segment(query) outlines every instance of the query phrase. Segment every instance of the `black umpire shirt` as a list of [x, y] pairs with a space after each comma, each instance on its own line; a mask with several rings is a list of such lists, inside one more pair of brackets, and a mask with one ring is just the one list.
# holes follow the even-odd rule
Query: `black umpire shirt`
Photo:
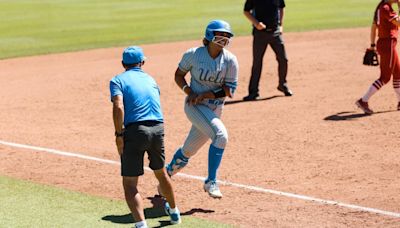
[[285, 7], [285, 3], [284, 0], [246, 0], [244, 7], [244, 11], [251, 12], [249, 11], [253, 10], [253, 15], [259, 22], [263, 22], [266, 26], [268, 28], [272, 28], [276, 27], [280, 24], [280, 20], [279, 9]]

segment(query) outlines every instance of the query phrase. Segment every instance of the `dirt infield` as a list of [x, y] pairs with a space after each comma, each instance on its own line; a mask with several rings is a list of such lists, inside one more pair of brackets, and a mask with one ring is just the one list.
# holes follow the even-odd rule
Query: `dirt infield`
[[[309, 196], [393, 212], [400, 213], [400, 143], [400, 112], [396, 111], [396, 98], [391, 84], [387, 85], [370, 100], [370, 104], [377, 113], [370, 116], [363, 115], [353, 104], [379, 75], [378, 68], [361, 65], [364, 49], [369, 43], [369, 28], [285, 34], [289, 63], [288, 82], [294, 93], [293, 97], [285, 97], [275, 89], [278, 82], [276, 61], [270, 48], [267, 52], [260, 86], [262, 99], [254, 102], [241, 102], [241, 98], [246, 95], [251, 65], [251, 37], [236, 37], [229, 49], [238, 56], [240, 66], [239, 85], [235, 98], [230, 100], [224, 108], [223, 118], [229, 133], [229, 140], [220, 171], [219, 179], [235, 183]], [[123, 47], [88, 51], [11, 59], [0, 61], [0, 110], [0, 140], [80, 153], [91, 156], [118, 161], [118, 157], [114, 144], [111, 104], [109, 97], [108, 83], [112, 76], [122, 71], [120, 64]], [[243, 227], [400, 227], [400, 218], [358, 210], [245, 189], [232, 186], [220, 186], [225, 198], [218, 200], [211, 199], [202, 190], [202, 181], [177, 176], [174, 181], [181, 210], [184, 214], [223, 222]], [[0, 144], [0, 174], [63, 187], [82, 192], [119, 199], [124, 199], [120, 181], [119, 166], [12, 147]], [[182, 144], [190, 126], [183, 111], [183, 93], [174, 85], [173, 74], [182, 53], [189, 47], [200, 45], [199, 41], [148, 45], [142, 46], [148, 58], [143, 70], [154, 76], [160, 86], [166, 127], [166, 154], [169, 162], [175, 149]], [[205, 145], [183, 172], [191, 175], [206, 176], [207, 147]], [[155, 180], [149, 171], [141, 180], [141, 191], [144, 198], [155, 196]], [[146, 207], [152, 207], [151, 200], [145, 199]]]

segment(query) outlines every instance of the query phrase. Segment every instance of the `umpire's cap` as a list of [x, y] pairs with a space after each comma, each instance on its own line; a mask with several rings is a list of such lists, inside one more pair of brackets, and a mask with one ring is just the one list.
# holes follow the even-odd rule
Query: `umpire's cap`
[[137, 46], [130, 46], [124, 50], [122, 58], [123, 63], [127, 65], [139, 63], [145, 60], [146, 58], [144, 55], [142, 48], [141, 48]]

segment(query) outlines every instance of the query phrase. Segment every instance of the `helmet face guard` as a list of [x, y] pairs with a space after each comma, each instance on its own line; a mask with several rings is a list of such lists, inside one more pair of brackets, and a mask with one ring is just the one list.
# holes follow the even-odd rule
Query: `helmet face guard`
[[[216, 44], [221, 47], [224, 47], [228, 45], [231, 37], [234, 35], [229, 24], [225, 21], [221, 20], [213, 20], [207, 25], [205, 33], [205, 39]], [[221, 33], [225, 33], [229, 34], [229, 37], [218, 34], [215, 34], [218, 32]]]
[[230, 37], [215, 35], [211, 41], [212, 42], [219, 46], [223, 48], [229, 45], [230, 41]]

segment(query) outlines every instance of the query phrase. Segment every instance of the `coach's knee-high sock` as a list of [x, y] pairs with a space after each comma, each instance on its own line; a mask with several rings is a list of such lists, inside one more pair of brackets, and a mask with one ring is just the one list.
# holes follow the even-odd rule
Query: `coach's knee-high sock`
[[393, 86], [398, 99], [398, 102], [400, 102], [400, 80], [393, 80]]
[[209, 149], [208, 160], [208, 177], [206, 181], [206, 183], [210, 181], [214, 181], [216, 180], [217, 172], [221, 162], [224, 150], [216, 147], [211, 144]]
[[379, 79], [377, 80], [371, 85], [366, 93], [362, 98], [362, 101], [367, 102], [368, 102], [368, 101], [372, 95], [373, 95], [384, 85]]

